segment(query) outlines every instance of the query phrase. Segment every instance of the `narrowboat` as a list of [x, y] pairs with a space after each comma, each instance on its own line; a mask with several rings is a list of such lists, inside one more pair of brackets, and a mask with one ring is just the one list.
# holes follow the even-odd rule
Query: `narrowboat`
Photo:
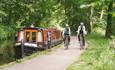
[[51, 34], [51, 42], [52, 46], [56, 45], [62, 42], [62, 32], [59, 30], [55, 28], [45, 28], [31, 27], [25, 27], [23, 28], [18, 31], [17, 30], [16, 36], [16, 40], [15, 47], [18, 46], [29, 47], [33, 48], [37, 48], [40, 49], [38, 48], [47, 49], [48, 47], [48, 42], [47, 39], [48, 41], [47, 34], [50, 30]]

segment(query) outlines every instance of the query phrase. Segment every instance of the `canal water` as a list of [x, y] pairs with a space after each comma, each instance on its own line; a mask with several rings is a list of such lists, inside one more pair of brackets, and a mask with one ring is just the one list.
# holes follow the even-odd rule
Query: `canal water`
[[13, 44], [14, 46], [14, 39], [10, 39], [6, 40], [0, 40], [0, 65], [6, 64], [15, 60], [15, 55], [14, 48]]

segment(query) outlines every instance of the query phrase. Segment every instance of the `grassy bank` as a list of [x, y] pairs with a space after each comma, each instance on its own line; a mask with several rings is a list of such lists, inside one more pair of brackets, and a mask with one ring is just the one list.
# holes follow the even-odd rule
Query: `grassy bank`
[[88, 46], [84, 52], [81, 56], [78, 61], [76, 61], [67, 68], [67, 70], [115, 70], [115, 49], [108, 47], [110, 46], [109, 42], [111, 41], [109, 40], [104, 38], [104, 36], [99, 33], [95, 32], [91, 33], [91, 34], [87, 36]]
[[14, 39], [10, 38], [6, 40], [0, 40], [0, 65], [4, 65], [3, 64], [11, 62], [15, 60], [14, 55], [15, 54], [14, 51], [14, 46], [13, 48], [14, 44]]

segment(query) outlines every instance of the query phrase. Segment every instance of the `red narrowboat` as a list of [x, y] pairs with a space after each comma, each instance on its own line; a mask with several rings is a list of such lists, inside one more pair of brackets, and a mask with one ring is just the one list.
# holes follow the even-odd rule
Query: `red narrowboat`
[[48, 45], [47, 39], [48, 41], [47, 34], [50, 30], [51, 34], [51, 42], [52, 46], [56, 45], [60, 43], [61, 43], [62, 39], [62, 32], [59, 30], [55, 28], [44, 28], [30, 27], [27, 27], [23, 28], [18, 31], [17, 30], [16, 37], [16, 41], [15, 46], [19, 46], [23, 45], [25, 47], [40, 48], [47, 49]]

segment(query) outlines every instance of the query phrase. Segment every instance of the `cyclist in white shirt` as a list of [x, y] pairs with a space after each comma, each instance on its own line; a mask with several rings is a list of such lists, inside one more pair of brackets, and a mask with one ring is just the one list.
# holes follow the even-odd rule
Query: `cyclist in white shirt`
[[82, 35], [83, 39], [83, 46], [85, 46], [85, 36], [87, 33], [83, 22], [82, 21], [78, 27], [77, 33], [78, 35], [78, 39], [80, 42], [80, 33]]

